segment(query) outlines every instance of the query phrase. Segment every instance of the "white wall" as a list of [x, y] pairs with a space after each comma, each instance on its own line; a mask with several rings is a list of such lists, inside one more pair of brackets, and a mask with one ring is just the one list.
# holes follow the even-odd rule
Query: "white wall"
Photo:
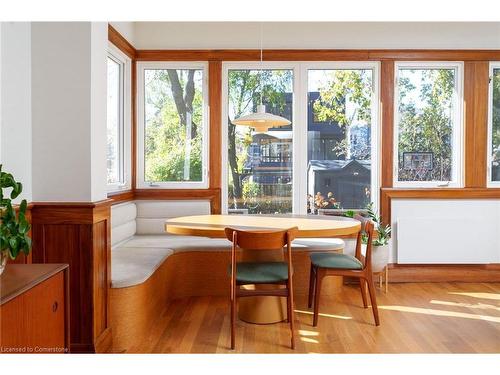
[[445, 199], [441, 200], [411, 199], [392, 199], [391, 217], [393, 229], [391, 262], [416, 264], [423, 263], [449, 264], [458, 263], [500, 263], [500, 199], [494, 200], [469, 199], [453, 200]]
[[[500, 23], [424, 23], [410, 22], [404, 23], [368, 22], [272, 22], [263, 24], [264, 48], [287, 49], [313, 49], [317, 48], [348, 49], [381, 49], [385, 48], [414, 49], [424, 48], [435, 49], [500, 49]], [[128, 40], [138, 49], [245, 49], [260, 48], [260, 23], [202, 22], [135, 22], [132, 32], [129, 25], [118, 30], [132, 36], [134, 40]]]
[[89, 22], [69, 23], [33, 23], [31, 36], [32, 40], [32, 106], [33, 138], [33, 201], [98, 201], [106, 198], [106, 156], [105, 152], [106, 128], [106, 61], [107, 27], [106, 23], [94, 24]]
[[26, 22], [18, 23], [4, 22], [0, 24], [1, 34], [0, 83], [1, 81], [0, 98], [1, 113], [0, 118], [0, 162], [3, 166], [3, 170], [13, 174], [16, 180], [23, 183], [23, 194], [14, 202], [18, 203], [22, 199], [32, 200], [32, 144], [31, 121], [31, 24]]

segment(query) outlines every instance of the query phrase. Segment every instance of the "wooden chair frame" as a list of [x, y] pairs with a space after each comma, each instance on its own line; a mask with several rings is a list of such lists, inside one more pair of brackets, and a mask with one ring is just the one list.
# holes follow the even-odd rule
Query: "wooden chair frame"
[[[287, 298], [287, 319], [290, 325], [291, 335], [291, 348], [295, 349], [294, 321], [295, 319], [294, 310], [293, 287], [292, 279], [293, 275], [291, 243], [295, 237], [295, 233], [299, 229], [295, 227], [281, 231], [244, 231], [231, 228], [225, 228], [226, 238], [232, 242], [231, 259], [230, 303], [231, 305], [231, 349], [235, 349], [235, 329], [237, 305], [237, 298], [241, 297], [260, 296], [275, 296]], [[270, 283], [270, 285], [285, 285], [285, 288], [249, 290], [247, 289], [241, 289], [240, 286], [250, 284], [237, 282], [236, 277], [237, 266], [236, 255], [237, 248], [248, 250], [262, 251], [269, 250], [282, 250], [286, 245], [286, 260], [288, 267], [288, 280], [277, 283]]]
[[[318, 320], [320, 296], [323, 277], [334, 276], [342, 276], [358, 278], [364, 307], [367, 308], [366, 288], [368, 289], [372, 306], [373, 314], [376, 326], [380, 325], [379, 315], [378, 313], [371, 261], [372, 255], [372, 245], [374, 226], [372, 221], [356, 214], [356, 219], [362, 222], [361, 230], [358, 233], [355, 253], [355, 257], [363, 264], [363, 268], [359, 270], [349, 269], [339, 269], [315, 267], [311, 262], [308, 303], [308, 307], [311, 308], [314, 298], [314, 303], [313, 326], [317, 326]], [[366, 257], [361, 254], [362, 235], [363, 231], [367, 234], [368, 238], [366, 248]]]

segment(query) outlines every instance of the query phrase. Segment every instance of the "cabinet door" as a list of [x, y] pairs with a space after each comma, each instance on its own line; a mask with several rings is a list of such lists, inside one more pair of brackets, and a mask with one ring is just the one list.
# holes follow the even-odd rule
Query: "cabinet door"
[[8, 351], [12, 348], [19, 348], [19, 352], [32, 353], [63, 353], [65, 344], [65, 322], [64, 277], [63, 271], [55, 275], [2, 306], [1, 311], [1, 327], [2, 331], [0, 344], [4, 352]]

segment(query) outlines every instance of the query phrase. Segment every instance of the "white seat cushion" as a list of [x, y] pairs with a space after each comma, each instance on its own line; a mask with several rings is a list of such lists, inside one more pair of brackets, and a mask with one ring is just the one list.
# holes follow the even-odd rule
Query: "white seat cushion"
[[231, 242], [225, 239], [213, 239], [204, 237], [168, 235], [136, 235], [121, 245], [121, 247], [131, 247], [154, 248], [163, 247], [171, 249], [175, 252], [198, 251], [229, 251], [231, 248]]
[[[196, 251], [229, 251], [231, 248], [231, 242], [225, 239], [214, 239], [205, 237], [187, 236], [165, 235], [136, 235], [124, 243], [120, 244], [120, 247], [155, 248], [160, 248], [162, 247], [171, 249], [175, 252]], [[343, 240], [335, 238], [312, 238], [308, 239], [297, 239], [292, 242], [292, 250], [303, 251], [329, 251], [342, 250], [345, 245]]]
[[111, 207], [111, 225], [112, 229], [111, 234], [111, 247], [117, 247], [122, 242], [133, 236], [136, 232], [136, 217], [137, 211], [136, 206], [134, 202], [128, 202], [121, 204], [115, 205]]
[[162, 263], [173, 253], [172, 249], [165, 248], [125, 247], [119, 247], [112, 250], [112, 258], [111, 283], [113, 288], [121, 288], [128, 287], [140, 284], [147, 280]]
[[306, 239], [295, 239], [292, 243], [292, 248], [295, 250], [300, 250], [316, 252], [317, 251], [336, 251], [344, 249], [345, 245], [344, 240], [337, 238], [308, 238]]

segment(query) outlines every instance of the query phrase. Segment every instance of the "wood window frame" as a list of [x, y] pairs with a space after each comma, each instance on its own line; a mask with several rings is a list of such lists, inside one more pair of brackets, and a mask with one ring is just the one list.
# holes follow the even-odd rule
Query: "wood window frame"
[[[480, 199], [485, 198], [500, 199], [500, 189], [487, 187], [487, 125], [489, 61], [500, 61], [500, 50], [441, 50], [427, 49], [405, 50], [398, 49], [364, 50], [329, 50], [313, 49], [307, 50], [281, 49], [279, 50], [263, 50], [263, 61], [380, 61], [380, 107], [381, 129], [381, 169], [380, 210], [385, 222], [390, 223], [390, 199], [406, 198], [411, 199]], [[431, 189], [393, 188], [393, 132], [394, 98], [394, 61], [464, 61], [464, 118], [465, 122], [464, 147], [464, 187]], [[201, 197], [212, 200], [212, 213], [221, 213], [221, 189], [222, 185], [221, 142], [222, 62], [231, 61], [260, 61], [260, 50], [256, 49], [208, 50], [137, 50], [110, 25], [108, 31], [109, 40], [131, 56], [132, 60], [132, 99], [135, 104], [135, 66], [137, 61], [208, 61], [209, 67], [210, 142], [210, 177], [209, 188], [204, 190], [179, 190], [135, 189], [117, 194], [108, 194], [114, 202], [135, 199], [190, 199]], [[135, 105], [132, 105], [132, 138], [135, 138]], [[133, 187], [136, 174], [134, 161], [132, 165]], [[132, 147], [132, 158], [135, 162], [136, 152], [133, 140]]]
[[[207, 189], [209, 186], [209, 141], [210, 135], [209, 102], [208, 76], [209, 70], [208, 62], [201, 61], [177, 62], [169, 62], [161, 61], [159, 62], [139, 62], [136, 66], [136, 107], [137, 114], [136, 125], [136, 179], [136, 189], [165, 189], [192, 190]], [[145, 110], [144, 95], [145, 97], [144, 83], [144, 72], [147, 70], [164, 70], [169, 69], [184, 70], [193, 69], [202, 71], [202, 95], [203, 99], [202, 118], [202, 181], [161, 181], [147, 182], [145, 179], [145, 139], [146, 125], [144, 117]]]
[[[463, 142], [464, 127], [463, 104], [464, 63], [460, 61], [403, 61], [396, 61], [394, 69], [394, 107], [393, 122], [394, 126], [393, 137], [393, 186], [401, 188], [433, 188], [437, 187], [456, 188], [463, 187], [463, 155], [464, 151]], [[411, 69], [413, 68], [417, 70], [446, 69], [455, 69], [455, 75], [454, 102], [452, 120], [452, 143], [451, 158], [452, 160], [451, 181], [400, 181], [398, 177], [399, 153], [399, 127], [398, 111], [399, 103], [399, 92], [398, 88], [399, 74], [399, 69]]]

